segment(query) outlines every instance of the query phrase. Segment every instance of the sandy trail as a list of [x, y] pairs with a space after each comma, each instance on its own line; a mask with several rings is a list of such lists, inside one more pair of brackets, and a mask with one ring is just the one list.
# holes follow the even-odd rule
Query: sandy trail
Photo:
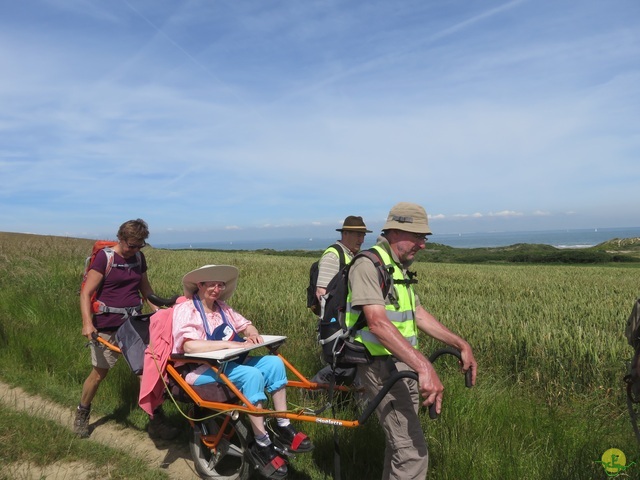
[[[102, 418], [91, 415], [91, 424], [94, 428], [90, 436], [86, 441], [96, 442], [125, 452], [133, 457], [146, 461], [150, 467], [160, 469], [165, 472], [174, 480], [191, 480], [200, 478], [195, 473], [188, 446], [160, 440], [152, 440], [146, 433], [118, 426]], [[18, 387], [13, 388], [0, 381], [0, 402], [13, 409], [53, 421], [71, 430], [75, 411], [27, 393]], [[92, 474], [99, 473], [95, 466], [77, 462], [59, 463], [43, 467], [15, 464], [3, 466], [3, 471], [11, 474], [16, 479], [46, 478], [52, 480], [94, 478]]]

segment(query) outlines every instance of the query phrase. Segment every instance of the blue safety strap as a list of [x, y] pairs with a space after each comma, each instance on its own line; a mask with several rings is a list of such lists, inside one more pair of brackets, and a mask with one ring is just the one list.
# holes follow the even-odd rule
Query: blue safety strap
[[[220, 340], [214, 336], [215, 330], [212, 332], [209, 327], [205, 311], [201, 300], [197, 294], [195, 294], [193, 300], [194, 304], [200, 315], [202, 319], [207, 339], [210, 340]], [[234, 332], [234, 337], [239, 337], [236, 330], [228, 321], [222, 308], [218, 303], [218, 307], [222, 318], [223, 323], [229, 326]]]
[[[208, 323], [205, 311], [201, 300], [197, 294], [194, 294], [193, 302], [201, 317], [207, 338], [207, 340], [220, 340], [220, 338], [216, 338], [216, 332], [220, 332], [225, 324], [231, 328], [233, 332], [232, 341], [244, 342], [246, 340], [239, 335], [233, 326], [228, 321], [221, 306], [217, 303], [222, 318], [223, 324], [215, 329], [211, 333]], [[237, 363], [242, 364], [249, 353], [244, 353], [237, 358]], [[227, 362], [222, 362], [221, 372], [225, 371]]]

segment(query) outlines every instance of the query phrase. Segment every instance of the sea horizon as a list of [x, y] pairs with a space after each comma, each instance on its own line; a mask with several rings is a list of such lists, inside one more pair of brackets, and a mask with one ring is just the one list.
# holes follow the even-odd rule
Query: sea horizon
[[[616, 238], [640, 238], [640, 227], [613, 227], [611, 228], [573, 229], [526, 231], [507, 231], [435, 234], [428, 237], [429, 243], [436, 243], [458, 248], [486, 248], [508, 246], [516, 244], [542, 244], [549, 245], [559, 248], [588, 248]], [[246, 250], [251, 251], [266, 249], [280, 251], [300, 250], [307, 251], [323, 250], [337, 240], [339, 236], [310, 238], [306, 237], [297, 237], [274, 239], [235, 240], [212, 242], [180, 242], [164, 244], [154, 244], [155, 248], [176, 249]], [[373, 234], [368, 234], [363, 247], [367, 248], [375, 244], [377, 236]]]

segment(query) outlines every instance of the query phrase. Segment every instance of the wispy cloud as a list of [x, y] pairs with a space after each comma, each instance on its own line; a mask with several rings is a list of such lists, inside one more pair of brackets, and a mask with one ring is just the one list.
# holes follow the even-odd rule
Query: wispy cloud
[[155, 232], [208, 230], [231, 234], [251, 229], [324, 224], [330, 232], [347, 214], [360, 214], [368, 222], [383, 222], [390, 205], [402, 199], [423, 203], [441, 229], [466, 223], [474, 230], [514, 224], [588, 226], [591, 221], [637, 224], [633, 199], [640, 179], [636, 163], [640, 147], [640, 32], [636, 27], [640, 6], [634, 0], [620, 0], [614, 9], [599, 2], [576, 3], [543, 1], [477, 2], [460, 7], [426, 2], [324, 2], [320, 3], [198, 2], [163, 4], [141, 0], [122, 0], [105, 3], [48, 0], [30, 6], [12, 1], [0, 16], [0, 101], [0, 223], [5, 230], [104, 235], [128, 218], [143, 216]]

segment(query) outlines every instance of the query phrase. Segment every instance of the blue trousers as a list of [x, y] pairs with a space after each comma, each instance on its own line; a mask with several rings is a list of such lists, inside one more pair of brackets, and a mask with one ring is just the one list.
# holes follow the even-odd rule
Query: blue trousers
[[[247, 357], [243, 363], [227, 362], [221, 370], [252, 404], [266, 400], [265, 389], [270, 393], [277, 391], [287, 384], [286, 369], [281, 359], [274, 355]], [[221, 382], [214, 370], [210, 368], [197, 378], [193, 385], [200, 386], [215, 382]]]

